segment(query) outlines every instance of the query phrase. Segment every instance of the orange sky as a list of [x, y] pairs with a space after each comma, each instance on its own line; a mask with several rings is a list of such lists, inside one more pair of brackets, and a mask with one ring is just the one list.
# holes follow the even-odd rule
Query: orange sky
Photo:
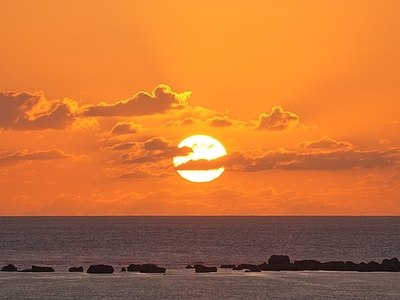
[[[0, 215], [400, 215], [400, 1], [230, 1], [161, 1], [17, 1], [0, 0], [0, 41]], [[208, 134], [219, 140], [227, 149], [226, 170], [218, 179], [208, 183], [192, 183], [180, 178], [171, 163], [179, 141], [193, 134]]]

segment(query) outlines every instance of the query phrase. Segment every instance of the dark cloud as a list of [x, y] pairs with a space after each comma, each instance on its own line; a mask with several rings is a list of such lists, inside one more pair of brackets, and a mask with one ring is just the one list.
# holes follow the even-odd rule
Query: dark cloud
[[0, 167], [3, 167], [17, 164], [20, 162], [33, 161], [44, 160], [65, 159], [73, 156], [71, 154], [67, 154], [59, 149], [30, 151], [25, 149], [26, 150], [20, 150], [13, 153], [5, 152], [0, 152]]
[[216, 128], [225, 127], [229, 127], [234, 125], [234, 123], [229, 117], [225, 116], [226, 117], [216, 117], [209, 119], [209, 125], [212, 127], [218, 127]]
[[227, 159], [226, 156], [223, 156], [213, 160], [200, 159], [198, 160], [191, 160], [176, 167], [177, 170], [207, 170], [218, 169], [224, 166]]
[[393, 167], [399, 164], [400, 154], [400, 149], [393, 149], [382, 151], [375, 150], [371, 151], [360, 151], [352, 149], [350, 150], [346, 149], [338, 151], [303, 152], [281, 149], [274, 151], [269, 151], [263, 155], [259, 156], [255, 156], [245, 152], [235, 152], [230, 154], [226, 162], [227, 169], [233, 171], [252, 172], [256, 172], [274, 169], [289, 170], [347, 170], [359, 168], [364, 169], [384, 168]]
[[337, 141], [328, 137], [329, 136], [324, 136], [324, 137], [317, 141], [304, 141], [298, 144], [297, 147], [300, 147], [314, 149], [351, 149], [354, 147], [352, 143], [344, 141]]
[[77, 103], [71, 100], [66, 99], [49, 101], [44, 98], [43, 92], [32, 93], [24, 92], [19, 93], [11, 92], [0, 92], [0, 128], [15, 130], [29, 130], [64, 129], [73, 123], [76, 117], [76, 113]]
[[136, 124], [133, 122], [126, 122], [122, 121], [124, 122], [119, 122], [112, 128], [111, 133], [114, 134], [134, 134], [142, 131], [142, 125], [138, 124]]
[[193, 117], [188, 117], [182, 120], [173, 121], [169, 121], [163, 125], [165, 126], [163, 127], [180, 126], [190, 126], [195, 125], [201, 123], [201, 121]]
[[166, 173], [156, 174], [151, 172], [147, 170], [143, 170], [138, 168], [130, 172], [127, 172], [117, 176], [116, 178], [126, 179], [133, 178], [137, 179], [144, 178], [163, 178], [171, 176], [171, 174]]
[[163, 150], [170, 149], [174, 146], [172, 146], [172, 141], [165, 139], [167, 138], [161, 137], [155, 137], [148, 140], [143, 143], [143, 148], [147, 150]]
[[164, 113], [172, 109], [182, 109], [187, 106], [186, 101], [190, 97], [191, 92], [176, 93], [171, 91], [170, 87], [164, 84], [160, 84], [153, 90], [151, 94], [144, 92], [139, 92], [130, 99], [119, 101], [113, 104], [102, 103], [98, 105], [87, 106], [84, 114], [87, 116], [102, 116], [106, 117], [119, 116], [135, 116], [150, 115]]
[[107, 150], [111, 150], [115, 151], [124, 150], [132, 149], [133, 147], [137, 145], [137, 142], [123, 142], [121, 143], [115, 144], [111, 146], [102, 148], [101, 149]]
[[184, 156], [194, 151], [188, 147], [177, 148], [172, 141], [167, 139], [163, 137], [154, 137], [143, 142], [138, 142], [135, 146], [135, 151], [131, 153], [120, 156], [122, 159], [122, 164], [134, 164], [145, 163], [158, 162], [167, 159], [171, 159], [176, 156]]

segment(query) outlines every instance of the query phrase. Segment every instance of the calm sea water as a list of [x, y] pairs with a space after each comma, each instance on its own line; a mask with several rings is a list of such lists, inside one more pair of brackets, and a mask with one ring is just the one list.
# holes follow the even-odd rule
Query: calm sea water
[[[0, 272], [0, 299], [155, 299], [159, 298], [176, 299], [325, 299], [400, 299], [400, 273], [312, 272], [275, 272], [249, 273], [220, 269], [215, 274], [195, 274], [193, 270], [184, 269], [185, 265], [199, 263], [218, 266], [224, 263], [262, 263], [275, 253], [289, 255], [291, 260], [316, 259], [321, 261], [340, 260], [350, 260], [357, 262], [381, 261], [385, 258], [400, 257], [400, 217], [0, 217], [0, 266], [12, 263], [20, 269], [28, 268], [32, 265], [54, 266], [56, 273], [12, 273]], [[112, 264], [117, 271], [111, 275], [99, 275], [68, 273], [69, 266], [88, 266], [95, 263]], [[153, 263], [167, 268], [166, 275], [123, 273], [119, 269], [132, 263]]]

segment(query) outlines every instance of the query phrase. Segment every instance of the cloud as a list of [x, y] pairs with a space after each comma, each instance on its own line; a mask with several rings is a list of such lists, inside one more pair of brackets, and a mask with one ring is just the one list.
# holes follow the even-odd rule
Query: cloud
[[191, 160], [176, 167], [176, 169], [181, 170], [207, 170], [218, 169], [224, 166], [227, 159], [226, 156], [224, 156], [211, 160], [202, 159], [196, 160]]
[[84, 114], [86, 116], [101, 116], [105, 117], [122, 116], [138, 116], [158, 114], [164, 113], [170, 110], [178, 110], [183, 109], [187, 106], [186, 102], [192, 92], [175, 93], [171, 91], [170, 87], [164, 84], [160, 84], [153, 90], [151, 94], [144, 92], [140, 92], [136, 94], [130, 99], [119, 101], [114, 104], [101, 103], [98, 105], [91, 105], [86, 107]]
[[117, 151], [120, 150], [127, 150], [131, 149], [137, 145], [137, 142], [121, 142], [123, 143], [118, 143], [111, 146], [105, 147], [100, 148], [100, 149], [109, 150]]
[[112, 128], [111, 133], [114, 134], [133, 134], [138, 133], [143, 131], [142, 126], [141, 124], [136, 124], [133, 122], [129, 122], [121, 121], [123, 122], [119, 122]]
[[163, 125], [164, 127], [177, 126], [208, 126], [214, 128], [244, 128], [253, 130], [280, 131], [290, 129], [296, 129], [301, 128], [305, 129], [310, 127], [300, 123], [299, 118], [296, 114], [288, 111], [284, 111], [280, 106], [274, 106], [270, 114], [261, 113], [258, 120], [243, 121], [239, 119], [230, 118], [229, 116], [209, 116], [205, 119], [197, 118], [191, 116], [181, 120], [169, 121]]
[[171, 176], [171, 174], [165, 172], [158, 174], [151, 172], [148, 170], [146, 170], [143, 168], [138, 167], [132, 171], [128, 172], [126, 172], [115, 177], [117, 178], [126, 179], [133, 178], [137, 179], [144, 178], [162, 178]]
[[202, 123], [201, 120], [197, 119], [193, 117], [188, 117], [186, 118], [182, 119], [184, 120], [169, 121], [162, 126], [166, 127], [177, 126], [177, 127], [184, 126], [189, 126], [198, 125]]
[[121, 164], [131, 164], [148, 163], [157, 162], [168, 159], [171, 159], [176, 156], [183, 156], [188, 154], [194, 150], [188, 147], [177, 148], [172, 141], [167, 139], [163, 137], [154, 137], [143, 142], [138, 142], [135, 146], [135, 151], [131, 153], [126, 153], [120, 156], [122, 160]]
[[252, 172], [257, 172], [274, 169], [287, 170], [347, 170], [359, 168], [363, 169], [386, 168], [398, 166], [400, 158], [400, 149], [396, 148], [392, 149], [379, 151], [380, 150], [361, 151], [349, 148], [352, 144], [344, 142], [338, 142], [328, 138], [324, 138], [315, 142], [310, 141], [299, 143], [308, 146], [310, 145], [318, 151], [307, 152], [292, 150], [288, 150], [281, 148], [274, 151], [269, 151], [264, 154], [260, 155], [244, 151], [238, 151], [231, 153], [227, 156], [226, 163], [227, 170], [233, 171]]
[[43, 92], [30, 93], [26, 92], [17, 93], [13, 92], [0, 92], [0, 128], [15, 130], [29, 130], [64, 129], [73, 124], [79, 108], [77, 102], [69, 99], [59, 100], [54, 100], [50, 101], [45, 99]]
[[299, 116], [294, 113], [288, 111], [284, 111], [282, 107], [276, 106], [272, 108], [271, 114], [262, 113], [259, 117], [257, 129], [260, 130], [276, 131], [283, 130], [290, 128], [294, 128], [301, 127], [299, 120]]
[[13, 153], [6, 152], [0, 152], [0, 167], [3, 167], [17, 164], [21, 162], [34, 161], [42, 160], [46, 160], [65, 159], [74, 156], [66, 153], [58, 149], [46, 150], [42, 150], [30, 151], [26, 149], [24, 150], [20, 150]]
[[327, 149], [332, 150], [339, 149], [343, 150], [344, 149], [351, 149], [355, 146], [352, 143], [344, 141], [337, 141], [327, 136], [324, 136], [324, 137], [317, 141], [304, 141], [296, 145], [296, 147], [302, 148], [317, 149]]

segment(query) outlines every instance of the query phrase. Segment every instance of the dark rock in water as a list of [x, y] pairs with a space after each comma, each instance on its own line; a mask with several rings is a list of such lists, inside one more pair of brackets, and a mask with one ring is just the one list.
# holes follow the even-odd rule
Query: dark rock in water
[[321, 266], [322, 266], [321, 262], [320, 262], [316, 260], [303, 260], [299, 261], [295, 261], [293, 265], [295, 270], [321, 270]]
[[285, 265], [290, 264], [290, 261], [289, 256], [285, 255], [272, 255], [268, 260], [268, 264], [271, 265]]
[[396, 256], [395, 258], [389, 259], [384, 259], [381, 264], [382, 268], [383, 269], [387, 271], [394, 272], [399, 272], [400, 270], [400, 263]]
[[121, 270], [121, 272], [126, 272], [126, 268], [124, 267], [122, 267]]
[[251, 267], [246, 269], [245, 271], [248, 272], [261, 272], [261, 269], [256, 265], [252, 265]]
[[255, 268], [259, 268], [259, 266], [252, 264], [240, 264], [234, 268], [232, 269], [235, 270], [241, 270], [250, 269], [248, 270]]
[[322, 265], [321, 270], [334, 271], [343, 271], [347, 270], [345, 268], [346, 265], [345, 262], [341, 261], [329, 261], [331, 262], [326, 262], [322, 263]]
[[346, 261], [345, 263], [345, 267], [346, 271], [358, 271], [359, 267], [359, 265], [351, 261]]
[[79, 267], [71, 267], [69, 268], [69, 272], [83, 272], [83, 267], [81, 266]]
[[143, 264], [140, 269], [140, 273], [164, 273], [166, 272], [166, 268], [160, 267], [154, 264]]
[[36, 266], [33, 265], [31, 268], [31, 272], [54, 272], [54, 269], [52, 267], [48, 267]]
[[204, 273], [217, 272], [217, 267], [208, 267], [200, 264], [196, 264], [195, 266], [194, 264], [195, 272], [198, 273]]
[[88, 268], [87, 273], [96, 274], [106, 274], [115, 272], [113, 267], [108, 265], [101, 264], [99, 265], [92, 265]]
[[225, 268], [232, 269], [236, 268], [236, 265], [232, 264], [223, 264], [219, 267], [221, 268]]
[[127, 271], [132, 272], [140, 272], [141, 268], [142, 265], [140, 264], [130, 264], [127, 269]]
[[30, 269], [24, 269], [22, 270], [17, 272], [32, 272], [32, 270]]
[[10, 272], [16, 272], [17, 270], [17, 269], [14, 265], [10, 264], [9, 264], [6, 266], [2, 267], [1, 271]]
[[187, 269], [192, 269], [195, 268], [191, 265], [188, 265], [184, 268]]

